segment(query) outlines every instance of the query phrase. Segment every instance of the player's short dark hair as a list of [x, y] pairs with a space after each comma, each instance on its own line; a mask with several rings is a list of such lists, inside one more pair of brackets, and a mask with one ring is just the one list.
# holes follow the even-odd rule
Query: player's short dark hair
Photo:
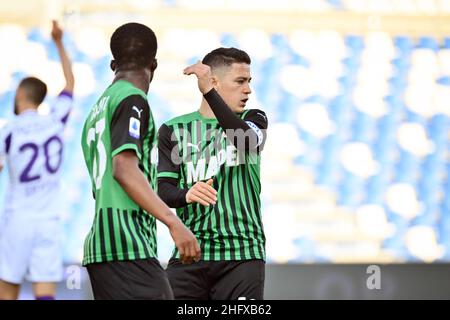
[[251, 60], [248, 54], [244, 51], [233, 47], [229, 48], [225, 48], [221, 47], [214, 50], [209, 53], [203, 58], [202, 63], [208, 65], [213, 69], [217, 67], [230, 66], [234, 63], [240, 63], [251, 64]]
[[33, 103], [37, 105], [40, 105], [43, 101], [44, 100], [47, 93], [47, 87], [45, 83], [37, 78], [33, 77], [27, 77], [22, 80], [19, 85], [19, 88], [24, 90], [28, 100]]
[[154, 61], [157, 50], [157, 39], [155, 33], [148, 27], [142, 24], [136, 23], [127, 23], [116, 29], [110, 39], [110, 49], [116, 64], [118, 66], [123, 70], [137, 70], [148, 66]]

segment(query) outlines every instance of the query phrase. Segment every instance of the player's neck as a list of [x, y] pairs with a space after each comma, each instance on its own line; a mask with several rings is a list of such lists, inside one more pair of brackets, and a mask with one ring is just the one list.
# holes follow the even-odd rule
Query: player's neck
[[113, 82], [114, 83], [119, 80], [123, 80], [127, 81], [131, 83], [136, 87], [140, 89], [146, 93], [148, 93], [149, 87], [152, 77], [149, 73], [144, 70], [118, 70], [114, 79]]
[[18, 115], [19, 115], [26, 112], [37, 112], [38, 106], [31, 104], [25, 104], [27, 105], [23, 105], [18, 108]]
[[213, 119], [216, 118], [216, 117], [209, 105], [204, 98], [202, 101], [201, 105], [199, 109], [199, 113], [205, 118], [209, 119], [209, 118]]

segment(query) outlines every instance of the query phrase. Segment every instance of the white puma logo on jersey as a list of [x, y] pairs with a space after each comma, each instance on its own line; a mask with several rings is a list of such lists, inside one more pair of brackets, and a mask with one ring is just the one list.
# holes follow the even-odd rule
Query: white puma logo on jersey
[[259, 115], [261, 115], [264, 119], [265, 120], [267, 121], [267, 119], [265, 115], [259, 112], [256, 113]]
[[200, 149], [198, 145], [190, 143], [189, 141], [187, 144], [188, 148], [189, 147], [195, 148], [199, 153]]
[[141, 114], [143, 110], [142, 108], [141, 110], [139, 109], [135, 106], [133, 106], [132, 109], [133, 110], [137, 112], [138, 114], [139, 119], [141, 116]]

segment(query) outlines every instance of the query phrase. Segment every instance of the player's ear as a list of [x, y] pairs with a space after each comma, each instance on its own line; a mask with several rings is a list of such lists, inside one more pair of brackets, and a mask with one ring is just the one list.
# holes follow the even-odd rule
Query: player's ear
[[110, 65], [111, 70], [114, 72], [115, 72], [118, 66], [116, 61], [115, 60], [111, 60]]
[[217, 89], [218, 85], [219, 87], [220, 81], [220, 80], [218, 76], [214, 74], [212, 76], [212, 83], [215, 89]]
[[152, 63], [151, 66], [151, 70], [152, 72], [155, 71], [158, 65], [157, 59], [155, 58]]

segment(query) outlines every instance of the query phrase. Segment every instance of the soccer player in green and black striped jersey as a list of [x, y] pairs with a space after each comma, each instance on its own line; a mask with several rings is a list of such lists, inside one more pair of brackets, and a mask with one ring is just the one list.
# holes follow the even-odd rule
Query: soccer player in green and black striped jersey
[[266, 138], [267, 118], [263, 111], [255, 109], [244, 109], [250, 93], [250, 58], [244, 51], [234, 48], [219, 48], [206, 55], [203, 61], [184, 69], [185, 74], [196, 74], [203, 99], [199, 110], [173, 119], [165, 123], [159, 130], [158, 194], [171, 207], [177, 208], [177, 214], [198, 239], [202, 252], [201, 261], [190, 265], [183, 265], [179, 260], [179, 252], [175, 249], [167, 269], [169, 279], [176, 299], [263, 299], [265, 258], [265, 238], [261, 218], [260, 185], [260, 155]]
[[95, 200], [95, 216], [93, 225], [85, 241], [83, 265], [87, 267], [95, 299], [171, 299], [173, 295], [166, 274], [156, 258], [156, 218], [167, 225], [184, 262], [191, 262], [200, 258], [200, 249], [195, 237], [161, 200], [154, 192], [156, 181], [156, 131], [151, 111], [146, 96], [157, 65], [155, 57], [157, 49], [156, 36], [150, 28], [138, 23], [128, 23], [118, 28], [112, 35], [110, 45], [114, 59], [110, 65], [115, 74], [115, 80], [105, 91], [89, 114], [84, 126], [81, 142], [86, 163], [91, 179], [93, 193]]

